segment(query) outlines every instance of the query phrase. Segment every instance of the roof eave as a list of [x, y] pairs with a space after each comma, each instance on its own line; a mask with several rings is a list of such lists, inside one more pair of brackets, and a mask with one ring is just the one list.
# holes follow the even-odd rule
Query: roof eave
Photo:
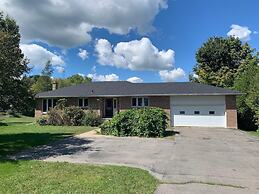
[[139, 93], [141, 94], [124, 95], [95, 95], [75, 96], [69, 96], [65, 95], [61, 96], [42, 96], [38, 95], [34, 97], [37, 98], [70, 98], [87, 97], [121, 97], [138, 96], [217, 96], [224, 95], [222, 96], [229, 95], [242, 95], [246, 93], [192, 93], [174, 94], [143, 94]]

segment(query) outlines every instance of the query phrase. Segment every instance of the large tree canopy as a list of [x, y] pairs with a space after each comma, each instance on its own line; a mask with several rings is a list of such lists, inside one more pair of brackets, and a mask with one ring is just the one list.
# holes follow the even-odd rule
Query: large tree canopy
[[19, 49], [20, 39], [19, 28], [15, 21], [8, 17], [4, 17], [0, 11], [0, 110], [6, 110], [12, 108], [19, 110], [23, 104], [25, 98], [29, 96], [26, 84], [22, 78], [29, 70], [27, 65], [28, 61], [24, 57], [20, 48]]
[[208, 39], [196, 53], [196, 59], [197, 63], [193, 70], [197, 76], [190, 78], [194, 81], [207, 84], [224, 87], [232, 87], [234, 83], [235, 73], [236, 75], [237, 70], [243, 61], [247, 59], [251, 59], [253, 55], [253, 50], [247, 43], [243, 44], [239, 39], [232, 37], [225, 38], [221, 37], [213, 37]]

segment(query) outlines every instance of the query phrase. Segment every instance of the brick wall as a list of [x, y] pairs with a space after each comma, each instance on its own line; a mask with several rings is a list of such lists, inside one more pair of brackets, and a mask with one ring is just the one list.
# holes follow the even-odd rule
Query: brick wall
[[[170, 97], [168, 96], [151, 96], [153, 97], [148, 97], [149, 99], [149, 106], [152, 107], [158, 107], [163, 109], [167, 114], [169, 119], [170, 119]], [[123, 111], [132, 108], [131, 105], [131, 97], [120, 97], [118, 100], [118, 106], [120, 111]]]
[[225, 97], [226, 101], [226, 116], [227, 128], [233, 128], [237, 129], [238, 128], [237, 123], [237, 118], [236, 101], [236, 96], [227, 96]]
[[[165, 111], [168, 115], [169, 119], [170, 117], [170, 97], [149, 97], [149, 105], [152, 107], [159, 107], [165, 110]], [[104, 99], [106, 98], [88, 98], [89, 108], [90, 109], [95, 111], [102, 116], [104, 115]], [[117, 106], [119, 111], [123, 111], [132, 108], [131, 105], [131, 97], [121, 97], [117, 98]], [[42, 99], [36, 99], [36, 106], [35, 113], [35, 117], [38, 117], [42, 115]], [[67, 98], [67, 105], [70, 106], [78, 106], [78, 98]]]

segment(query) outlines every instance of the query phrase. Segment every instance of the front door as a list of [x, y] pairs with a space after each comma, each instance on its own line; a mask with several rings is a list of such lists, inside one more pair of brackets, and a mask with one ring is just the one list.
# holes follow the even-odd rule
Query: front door
[[113, 117], [113, 99], [111, 98], [107, 98], [109, 99], [105, 99], [105, 115], [108, 119], [109, 118]]

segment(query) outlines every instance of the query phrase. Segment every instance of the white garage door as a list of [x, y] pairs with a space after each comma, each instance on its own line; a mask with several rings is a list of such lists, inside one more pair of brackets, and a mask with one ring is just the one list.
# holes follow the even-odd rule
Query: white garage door
[[172, 126], [192, 126], [213, 127], [226, 127], [225, 110], [225, 96], [181, 96], [183, 97], [178, 96], [176, 97], [171, 97], [171, 122]]

